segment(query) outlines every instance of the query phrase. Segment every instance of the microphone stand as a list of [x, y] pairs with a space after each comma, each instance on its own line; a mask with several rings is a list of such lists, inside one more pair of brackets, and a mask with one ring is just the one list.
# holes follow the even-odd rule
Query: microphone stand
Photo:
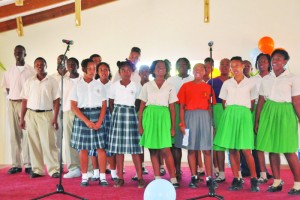
[[214, 125], [214, 120], [213, 101], [213, 81], [212, 74], [213, 70], [212, 55], [212, 49], [213, 43], [212, 41], [208, 43], [208, 45], [210, 49], [210, 57], [211, 73], [210, 71], [211, 84], [210, 103], [211, 115], [210, 120], [210, 124], [211, 142], [211, 176], [209, 180], [210, 185], [209, 186], [209, 191], [207, 195], [204, 195], [188, 199], [188, 200], [192, 200], [205, 198], [210, 197], [215, 198], [221, 200], [225, 199], [224, 198], [223, 196], [217, 195], [215, 190], [213, 182], [214, 182], [213, 175], [214, 177], [213, 170], [213, 157], [214, 159], [213, 151]]
[[[59, 182], [56, 186], [56, 191], [34, 198], [32, 199], [35, 200], [41, 199], [52, 195], [58, 194], [62, 194], [67, 195], [74, 197], [78, 199], [86, 200], [88, 199], [69, 193], [64, 191], [64, 189], [62, 183], [63, 166], [62, 161], [62, 153], [63, 127], [63, 113], [62, 109], [63, 103], [63, 83], [64, 75], [62, 72], [61, 77], [61, 96], [60, 100], [61, 104], [59, 111], [60, 115], [60, 122], [61, 126], [60, 135], [60, 158], [59, 162], [60, 166], [60, 173]], [[66, 67], [65, 66], [65, 58], [68, 50], [69, 52], [70, 48], [70, 45], [73, 43], [67, 43], [67, 47], [60, 65], [62, 66], [62, 70], [63, 72]]]

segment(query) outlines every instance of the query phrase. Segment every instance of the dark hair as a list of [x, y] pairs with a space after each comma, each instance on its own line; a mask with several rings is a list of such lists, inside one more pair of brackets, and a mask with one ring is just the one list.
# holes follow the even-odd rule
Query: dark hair
[[255, 68], [258, 69], [258, 61], [261, 57], [265, 56], [267, 58], [268, 62], [268, 72], [272, 71], [271, 70], [271, 56], [268, 54], [261, 53], [257, 56], [255, 64]]
[[92, 59], [87, 58], [87, 59], [82, 60], [81, 64], [83, 72], [85, 72], [86, 74], [87, 70], [88, 63], [92, 62], [93, 63], [94, 63]]
[[70, 61], [68, 60], [75, 62], [75, 63], [79, 68], [79, 61], [74, 57], [69, 58], [67, 61]]
[[214, 66], [214, 60], [212, 58], [208, 57], [206, 59], [205, 57], [204, 63], [208, 63], [207, 62], [211, 63], [212, 66]]
[[168, 63], [166, 61], [162, 60], [156, 60], [154, 61], [153, 61], [150, 67], [150, 72], [155, 79], [156, 77], [154, 72], [155, 70], [155, 68], [158, 62], [163, 62], [165, 64], [166, 70], [165, 79], [166, 77], [170, 71], [170, 67]]
[[237, 61], [243, 62], [242, 57], [238, 56], [235, 56], [231, 58], [230, 61], [236, 60]]
[[92, 59], [96, 57], [102, 57], [98, 54], [92, 54], [90, 57], [90, 59]]
[[46, 60], [42, 57], [37, 57], [34, 62], [34, 63], [39, 60], [43, 61], [45, 64], [45, 65], [47, 69], [47, 64]]
[[188, 71], [191, 67], [190, 61], [186, 58], [184, 57], [180, 58], [176, 61], [176, 71], [178, 71], [179, 67], [179, 62], [182, 61], [186, 63], [187, 65], [187, 67]]
[[21, 45], [17, 45], [17, 46], [14, 47], [17, 48], [22, 48], [25, 52], [26, 54], [26, 50], [25, 47]]
[[279, 54], [283, 56], [285, 61], [286, 59], [287, 61], [291, 58], [290, 57], [287, 51], [283, 49], [276, 49], [272, 52], [271, 56], [271, 60], [275, 54]]
[[96, 67], [96, 71], [95, 78], [96, 80], [100, 78], [99, 73], [98, 75], [98, 71], [101, 65], [105, 65], [108, 69], [109, 73], [108, 79], [111, 80], [112, 77], [110, 67], [108, 63], [104, 62], [100, 62]]
[[141, 54], [141, 49], [138, 47], [132, 47], [131, 52], [135, 52]]
[[126, 59], [125, 61], [119, 61], [118, 60], [117, 65], [119, 69], [119, 73], [120, 71], [120, 69], [125, 66], [129, 66], [133, 72], [135, 69], [135, 68], [134, 64], [130, 61]]

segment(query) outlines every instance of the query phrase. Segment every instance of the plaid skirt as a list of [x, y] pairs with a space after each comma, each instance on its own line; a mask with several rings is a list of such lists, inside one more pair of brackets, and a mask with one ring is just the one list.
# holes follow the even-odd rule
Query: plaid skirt
[[[105, 134], [105, 139], [106, 137], [105, 142], [107, 148], [108, 141], [108, 139], [107, 135], [109, 134], [110, 122], [111, 116], [109, 108], [107, 108], [103, 124], [104, 124]], [[94, 150], [90, 150], [89, 152], [89, 156], [98, 156], [97, 150], [95, 148]], [[108, 157], [113, 156], [116, 154], [111, 153], [107, 151], [106, 150], [106, 154]]]
[[140, 154], [143, 152], [142, 148], [139, 144], [140, 138], [141, 137], [138, 130], [138, 121], [136, 112], [134, 106], [119, 105], [115, 105], [112, 115], [111, 120], [110, 128], [108, 136], [108, 144], [106, 150], [111, 153], [120, 154]]
[[[71, 147], [72, 147], [77, 150], [88, 150], [101, 149], [105, 149], [105, 138], [106, 140], [105, 133], [105, 129], [102, 123], [101, 127], [97, 130], [94, 130], [87, 127], [85, 123], [75, 115], [72, 131], [71, 140]], [[97, 122], [100, 114], [101, 108], [81, 108], [80, 110], [89, 120], [93, 122]]]

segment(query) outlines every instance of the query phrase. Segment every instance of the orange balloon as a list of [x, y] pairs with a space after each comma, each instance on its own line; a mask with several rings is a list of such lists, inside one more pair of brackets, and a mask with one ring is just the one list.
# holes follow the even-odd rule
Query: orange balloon
[[258, 47], [262, 53], [269, 54], [271, 54], [273, 52], [274, 46], [274, 41], [271, 37], [267, 36], [265, 36], [261, 38], [258, 43]]

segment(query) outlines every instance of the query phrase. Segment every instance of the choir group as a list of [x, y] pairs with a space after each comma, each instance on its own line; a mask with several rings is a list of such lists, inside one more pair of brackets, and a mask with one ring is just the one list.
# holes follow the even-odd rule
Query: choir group
[[[286, 67], [289, 57], [288, 51], [277, 49], [270, 55], [261, 53], [257, 57], [255, 66], [259, 73], [254, 76], [250, 76], [252, 64], [238, 56], [220, 60], [220, 76], [211, 77], [215, 61], [210, 57], [192, 67], [187, 58], [179, 58], [176, 63], [177, 76], [170, 76], [171, 63], [167, 60], [154, 60], [151, 66], [143, 65], [137, 70], [136, 66], [141, 55], [141, 50], [137, 47], [132, 48], [127, 60], [117, 62], [118, 72], [112, 77], [109, 64], [102, 61], [101, 56], [94, 54], [80, 63], [75, 57], [67, 58], [60, 54], [57, 60], [57, 73], [53, 75], [47, 74], [47, 62], [42, 56], [35, 59], [33, 68], [25, 63], [26, 49], [19, 44], [14, 50], [16, 64], [4, 73], [2, 86], [7, 90], [12, 166], [7, 173], [14, 174], [22, 171], [22, 165], [31, 178], [45, 176], [44, 164], [50, 177], [57, 178], [61, 176], [59, 166], [60, 126], [59, 119], [63, 115], [63, 135], [65, 162], [68, 172], [62, 176], [66, 178], [82, 177], [81, 186], [88, 186], [90, 181], [99, 181], [100, 186], [109, 186], [105, 174], [110, 174], [116, 188], [124, 185], [124, 154], [131, 154], [137, 175], [131, 178], [137, 182], [138, 188], [143, 188], [146, 184], [142, 176], [149, 173], [144, 163], [144, 147], [149, 149], [155, 179], [159, 179], [166, 174], [165, 165], [169, 173], [170, 181], [177, 189], [183, 175], [181, 169], [182, 148], [188, 150], [187, 158], [191, 174], [190, 188], [197, 188], [202, 176], [206, 175], [206, 184], [216, 188], [225, 181], [225, 151], [229, 152], [231, 168], [234, 178], [229, 190], [242, 190], [245, 176], [250, 176], [251, 192], [259, 192], [259, 184], [266, 184], [273, 177], [273, 184], [268, 187], [268, 192], [281, 191], [284, 183], [280, 176], [280, 153], [284, 154], [294, 178], [294, 184], [288, 194], [293, 195], [300, 195], [300, 166], [296, 152], [298, 148], [298, 120], [300, 116], [300, 78], [290, 72]], [[264, 152], [268, 152], [273, 176], [269, 174], [266, 167]], [[83, 77], [77, 72], [81, 64]], [[149, 75], [153, 75], [153, 80], [149, 81]], [[214, 155], [212, 163], [211, 149]], [[202, 160], [202, 154], [204, 158], [204, 167]]]

